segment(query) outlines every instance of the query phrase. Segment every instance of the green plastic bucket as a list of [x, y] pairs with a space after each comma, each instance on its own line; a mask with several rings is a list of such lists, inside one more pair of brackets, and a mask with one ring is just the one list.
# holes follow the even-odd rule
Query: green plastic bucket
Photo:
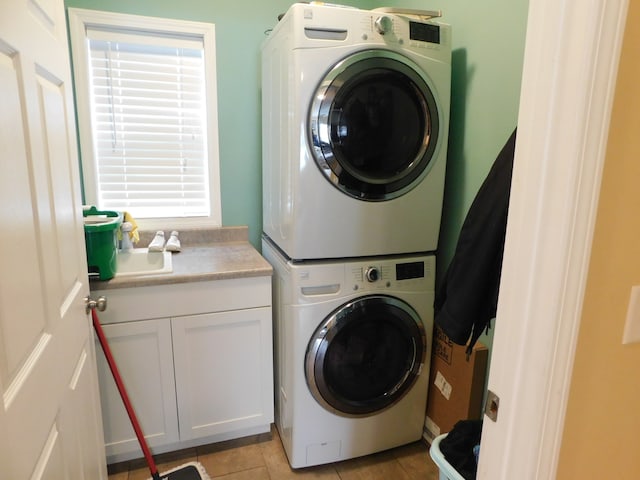
[[117, 265], [116, 266], [117, 246], [118, 242], [117, 235], [118, 230], [122, 223], [123, 219], [123, 214], [116, 211], [100, 211], [93, 207], [83, 209], [86, 251], [89, 275], [98, 275], [99, 280], [108, 280], [115, 276]]

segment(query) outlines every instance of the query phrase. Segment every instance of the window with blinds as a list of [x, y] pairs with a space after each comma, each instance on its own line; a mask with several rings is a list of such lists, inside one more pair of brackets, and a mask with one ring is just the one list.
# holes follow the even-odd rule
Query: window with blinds
[[[81, 78], [85, 84], [91, 129], [88, 135], [81, 135], [81, 146], [87, 203], [97, 204], [101, 210], [129, 211], [136, 219], [171, 218], [196, 218], [213, 219], [219, 226], [219, 184], [211, 181], [217, 177], [217, 134], [209, 123], [217, 117], [210, 98], [216, 92], [209, 87], [216, 84], [209, 79], [207, 41], [201, 32], [190, 33], [193, 22], [186, 22], [177, 29], [173, 20], [164, 30], [157, 25], [162, 19], [137, 18], [127, 15], [104, 13], [110, 17], [124, 17], [108, 23], [94, 19], [83, 23], [85, 73]], [[78, 94], [79, 123], [82, 128], [80, 99]], [[92, 142], [90, 147], [83, 145], [83, 140]], [[80, 89], [76, 71], [76, 91]], [[148, 21], [154, 21], [153, 28], [149, 28]], [[77, 70], [77, 62], [74, 54], [74, 65]]]

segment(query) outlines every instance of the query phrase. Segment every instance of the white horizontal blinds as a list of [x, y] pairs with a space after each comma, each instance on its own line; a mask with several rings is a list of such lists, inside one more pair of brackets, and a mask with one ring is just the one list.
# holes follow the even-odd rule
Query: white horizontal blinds
[[94, 143], [98, 182], [98, 203], [102, 209], [128, 211], [135, 217], [144, 218], [209, 216], [210, 212], [209, 196], [204, 56], [202, 39], [145, 32], [94, 30], [88, 29], [87, 34], [90, 52], [90, 74]]

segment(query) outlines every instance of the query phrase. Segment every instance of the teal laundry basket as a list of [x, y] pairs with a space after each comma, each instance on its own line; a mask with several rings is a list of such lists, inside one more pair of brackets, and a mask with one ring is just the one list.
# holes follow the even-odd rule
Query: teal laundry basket
[[438, 467], [440, 472], [439, 476], [439, 480], [465, 480], [463, 476], [461, 475], [448, 463], [439, 447], [441, 441], [448, 435], [444, 434], [439, 436], [434, 439], [429, 451], [431, 457]]

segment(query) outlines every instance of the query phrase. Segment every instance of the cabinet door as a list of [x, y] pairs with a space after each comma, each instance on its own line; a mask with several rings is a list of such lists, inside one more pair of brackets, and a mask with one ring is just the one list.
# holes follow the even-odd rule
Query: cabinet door
[[[142, 321], [105, 325], [103, 328], [124, 383], [148, 443], [151, 448], [178, 441], [178, 433], [170, 324], [170, 319], [156, 319]], [[141, 450], [103, 353], [99, 344], [97, 348], [98, 371], [104, 428], [106, 451], [109, 462], [121, 461], [141, 456]]]
[[174, 358], [181, 441], [223, 434], [235, 431], [268, 425], [273, 421], [273, 392], [271, 307], [259, 308], [173, 318], [171, 322], [174, 346]]

